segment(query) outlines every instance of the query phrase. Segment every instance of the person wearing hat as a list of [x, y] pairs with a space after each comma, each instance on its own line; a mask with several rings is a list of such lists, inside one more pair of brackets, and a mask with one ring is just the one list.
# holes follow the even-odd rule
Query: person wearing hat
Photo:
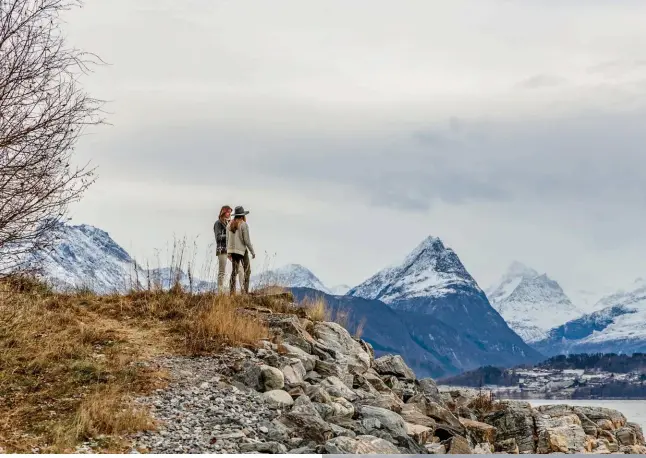
[[[216, 254], [218, 261], [218, 274], [217, 281], [218, 293], [222, 294], [224, 290], [225, 274], [228, 256], [227, 253], [227, 226], [230, 222], [231, 214], [233, 210], [230, 206], [225, 205], [221, 208], [218, 219], [213, 226], [216, 242]], [[239, 274], [240, 284], [244, 283], [243, 271], [240, 269]]]
[[249, 289], [251, 269], [250, 266], [249, 253], [251, 253], [252, 259], [255, 259], [255, 252], [249, 236], [249, 228], [246, 219], [246, 215], [250, 213], [241, 206], [236, 206], [232, 220], [227, 227], [227, 253], [233, 264], [233, 269], [230, 280], [230, 293], [235, 295], [236, 281], [241, 262], [244, 272], [244, 285], [241, 281], [241, 288], [244, 293], [248, 293]]

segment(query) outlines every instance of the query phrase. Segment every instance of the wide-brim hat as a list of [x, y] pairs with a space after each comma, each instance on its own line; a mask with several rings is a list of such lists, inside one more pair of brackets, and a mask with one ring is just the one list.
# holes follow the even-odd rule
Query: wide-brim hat
[[245, 211], [244, 207], [240, 206], [235, 207], [235, 208], [233, 216], [243, 216], [249, 214], [249, 211]]

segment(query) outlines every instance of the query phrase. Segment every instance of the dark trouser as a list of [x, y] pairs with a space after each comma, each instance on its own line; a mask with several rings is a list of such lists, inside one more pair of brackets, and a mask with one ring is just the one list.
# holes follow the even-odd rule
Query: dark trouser
[[250, 277], [251, 272], [249, 255], [247, 250], [244, 255], [233, 253], [231, 254], [232, 260], [232, 271], [230, 279], [230, 293], [235, 295], [236, 285], [236, 280], [238, 275], [238, 271], [241, 262], [244, 273], [244, 285], [241, 285], [241, 288], [245, 294], [249, 292]]

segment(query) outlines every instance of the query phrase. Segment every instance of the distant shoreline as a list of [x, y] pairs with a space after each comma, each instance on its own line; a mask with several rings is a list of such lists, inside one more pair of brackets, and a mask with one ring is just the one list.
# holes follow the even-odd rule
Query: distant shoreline
[[573, 398], [555, 393], [517, 392], [509, 391], [509, 387], [499, 386], [490, 386], [479, 388], [460, 386], [438, 385], [439, 390], [445, 392], [457, 390], [463, 390], [475, 392], [488, 393], [492, 394], [494, 399], [503, 400], [525, 400], [529, 401], [533, 400], [576, 401], [594, 400], [605, 401], [622, 401], [635, 400], [646, 401], [646, 397], [598, 397], [594, 396]]

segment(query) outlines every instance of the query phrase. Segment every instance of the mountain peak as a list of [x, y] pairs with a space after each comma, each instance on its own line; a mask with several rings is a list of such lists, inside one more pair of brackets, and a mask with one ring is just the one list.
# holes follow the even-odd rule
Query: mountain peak
[[451, 293], [461, 287], [471, 287], [480, 291], [479, 287], [464, 267], [455, 252], [444, 245], [440, 238], [429, 236], [414, 248], [405, 258], [401, 264], [388, 267], [379, 272], [360, 285], [350, 290], [348, 295], [370, 299], [378, 299], [387, 303], [418, 297], [441, 297]]
[[535, 270], [518, 261], [513, 261], [510, 265], [505, 276], [510, 277], [534, 277], [538, 276], [538, 272]]
[[257, 275], [252, 276], [251, 282], [254, 287], [265, 285], [273, 285], [293, 288], [297, 287], [314, 289], [326, 293], [330, 293], [330, 291], [321, 281], [317, 276], [304, 266], [300, 264], [291, 263], [269, 271], [263, 272]]

